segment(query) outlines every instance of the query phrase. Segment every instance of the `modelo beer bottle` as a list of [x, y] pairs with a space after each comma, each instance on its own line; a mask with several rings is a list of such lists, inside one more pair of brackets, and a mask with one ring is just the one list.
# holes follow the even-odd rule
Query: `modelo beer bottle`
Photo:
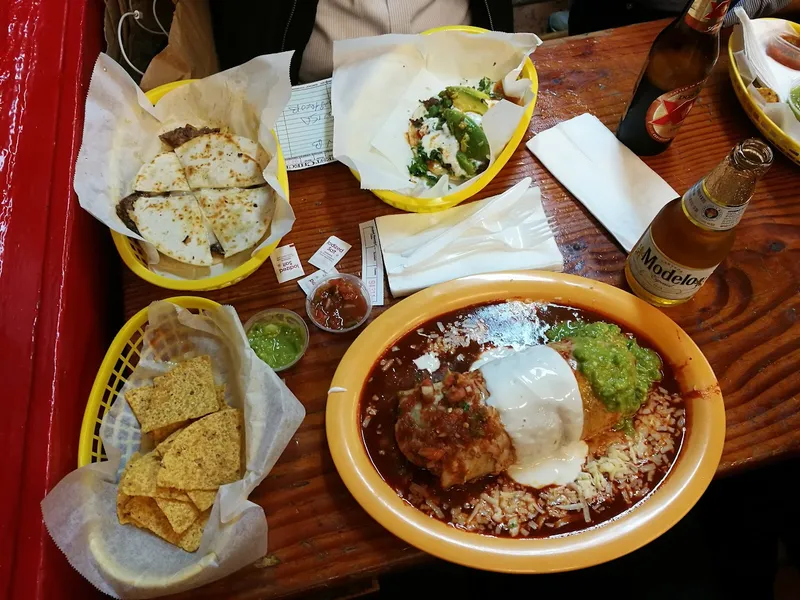
[[655, 155], [667, 149], [696, 100], [719, 55], [719, 32], [730, 0], [692, 0], [678, 18], [660, 33], [653, 44], [641, 73], [632, 98], [617, 131], [617, 138], [638, 155]]
[[654, 305], [667, 306], [683, 303], [695, 294], [727, 255], [734, 243], [736, 226], [742, 217], [753, 194], [757, 182], [772, 165], [773, 153], [769, 146], [759, 139], [748, 139], [736, 145], [725, 159], [683, 196], [668, 203], [658, 214], [632, 250], [625, 264], [625, 276], [634, 293]]

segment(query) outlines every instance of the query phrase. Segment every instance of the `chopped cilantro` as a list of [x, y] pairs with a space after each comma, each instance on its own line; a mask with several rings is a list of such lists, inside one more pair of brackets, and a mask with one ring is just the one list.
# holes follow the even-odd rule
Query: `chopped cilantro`
[[421, 144], [417, 144], [412, 150], [412, 161], [408, 168], [411, 175], [414, 176], [424, 178], [431, 187], [438, 181], [439, 177], [430, 173], [428, 167], [428, 162], [429, 158]]
[[429, 155], [429, 159], [438, 163], [444, 165], [444, 158], [440, 149], [435, 148], [431, 150]]
[[483, 77], [480, 81], [477, 88], [479, 91], [489, 95], [491, 95], [493, 91], [493, 81], [487, 77]]
[[427, 161], [429, 160], [421, 144], [417, 144], [413, 149], [412, 152], [413, 157], [409, 169], [410, 174], [415, 176], [424, 177], [428, 174], [428, 168]]

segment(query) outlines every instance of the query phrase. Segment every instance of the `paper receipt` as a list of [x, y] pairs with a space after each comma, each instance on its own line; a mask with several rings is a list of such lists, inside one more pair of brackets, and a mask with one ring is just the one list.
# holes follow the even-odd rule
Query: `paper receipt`
[[275, 128], [286, 162], [287, 170], [293, 171], [334, 162], [333, 153], [333, 118], [331, 112], [331, 78], [316, 82], [292, 87], [291, 97], [281, 116], [276, 123]]
[[371, 301], [374, 306], [384, 306], [384, 269], [381, 248], [375, 219], [359, 225], [362, 248], [362, 279], [370, 293]]

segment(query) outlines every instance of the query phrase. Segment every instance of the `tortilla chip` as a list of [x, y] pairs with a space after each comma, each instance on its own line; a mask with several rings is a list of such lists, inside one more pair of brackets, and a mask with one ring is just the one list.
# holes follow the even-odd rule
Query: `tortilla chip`
[[780, 98], [776, 92], [770, 88], [766, 87], [756, 87], [757, 90], [761, 95], [767, 103], [776, 103], [780, 102]]
[[188, 528], [178, 542], [178, 546], [188, 552], [193, 552], [197, 551], [200, 545], [204, 529], [209, 519], [210, 514], [210, 510], [201, 514]]
[[153, 496], [156, 490], [156, 482], [158, 471], [160, 467], [160, 461], [158, 455], [151, 452], [139, 458], [134, 462], [130, 460], [120, 480], [119, 489], [121, 492], [131, 496]]
[[124, 395], [127, 402], [131, 408], [134, 414], [141, 424], [140, 414], [144, 414], [148, 409], [150, 403], [153, 390], [153, 386], [144, 386], [144, 387], [128, 390]]
[[183, 428], [178, 430], [172, 434], [163, 441], [156, 446], [155, 450], [162, 458], [164, 455], [172, 444], [178, 437], [182, 433], [185, 428]]
[[[144, 434], [163, 427], [191, 419], [198, 418], [218, 410], [218, 405], [210, 358], [204, 355], [183, 362], [164, 375], [154, 379], [154, 386], [147, 391], [140, 392], [143, 388], [126, 393], [126, 396]], [[133, 400], [129, 397], [132, 392], [139, 392], [133, 394]]]
[[138, 496], [130, 499], [126, 505], [126, 509], [134, 523], [138, 526], [147, 529], [151, 531], [163, 539], [173, 544], [177, 544], [181, 536], [175, 533], [170, 524], [167, 518], [152, 498]]
[[137, 459], [134, 464], [130, 459], [120, 480], [119, 491], [129, 496], [137, 496], [158, 497], [179, 500], [186, 502], [191, 502], [184, 491], [172, 489], [168, 487], [161, 487], [157, 485], [157, 477], [160, 467], [160, 458], [157, 453], [151, 452]]
[[161, 498], [155, 498], [155, 502], [167, 518], [173, 530], [178, 534], [183, 534], [190, 525], [198, 518], [200, 511], [190, 502], [185, 502], [176, 500]]
[[240, 409], [227, 409], [215, 413], [197, 421], [184, 429], [162, 458], [162, 467], [158, 472], [157, 479], [158, 485], [185, 490], [213, 490], [222, 485], [238, 480], [242, 471], [243, 413]]
[[[193, 420], [188, 420], [157, 429], [151, 432], [157, 445], [156, 449], [162, 457], [171, 443], [171, 442], [162, 447], [162, 444], [169, 440], [173, 441], [177, 438], [177, 433], [193, 422]], [[225, 385], [221, 385], [216, 387], [216, 395], [218, 406], [218, 410], [223, 410], [230, 407], [225, 403]]]
[[117, 500], [117, 514], [120, 524], [124, 524], [131, 523], [132, 521], [129, 516], [129, 513], [126, 507], [131, 497], [127, 495], [120, 491], [118, 491]]
[[166, 499], [189, 503], [191, 503], [191, 500], [185, 491], [167, 487], [163, 487], [157, 486], [155, 493], [152, 497], [159, 499]]
[[187, 420], [162, 427], [156, 429], [151, 432], [155, 444], [158, 445], [169, 437], [174, 433], [189, 425], [191, 421]]
[[217, 490], [212, 491], [210, 490], [188, 490], [185, 492], [200, 512], [204, 511], [213, 506], [217, 494]]

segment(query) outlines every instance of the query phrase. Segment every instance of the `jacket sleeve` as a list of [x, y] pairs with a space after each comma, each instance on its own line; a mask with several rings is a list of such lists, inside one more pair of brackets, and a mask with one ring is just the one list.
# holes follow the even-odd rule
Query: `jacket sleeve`
[[514, 32], [512, 0], [470, 0], [470, 9], [473, 25], [482, 28], [495, 31]]
[[214, 36], [220, 67], [223, 70], [239, 65], [260, 55], [295, 50], [291, 66], [292, 83], [296, 83], [303, 52], [313, 28], [318, 0], [263, 0], [256, 2], [210, 2]]

